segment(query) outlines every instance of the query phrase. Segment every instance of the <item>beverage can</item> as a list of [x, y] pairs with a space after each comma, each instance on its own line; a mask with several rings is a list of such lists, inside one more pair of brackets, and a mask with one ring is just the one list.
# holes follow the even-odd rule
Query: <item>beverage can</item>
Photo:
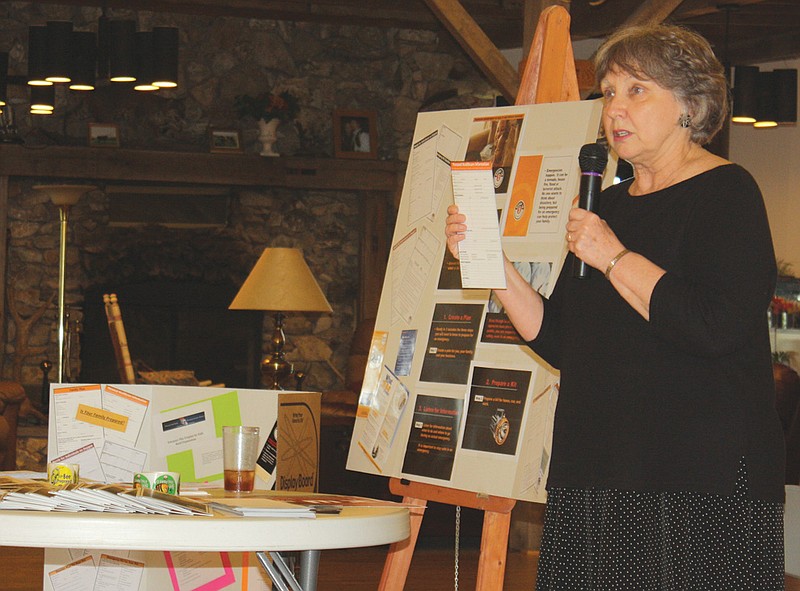
[[48, 465], [48, 482], [52, 485], [58, 487], [64, 487], [70, 484], [74, 484], [79, 482], [79, 464], [51, 462]]

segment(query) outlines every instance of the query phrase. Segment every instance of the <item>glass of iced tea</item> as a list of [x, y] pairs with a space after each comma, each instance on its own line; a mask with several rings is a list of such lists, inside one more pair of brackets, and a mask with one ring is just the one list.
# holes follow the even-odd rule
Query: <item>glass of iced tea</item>
[[223, 439], [224, 487], [226, 491], [237, 492], [250, 492], [254, 489], [255, 467], [258, 453], [259, 433], [259, 428], [252, 426], [223, 426]]

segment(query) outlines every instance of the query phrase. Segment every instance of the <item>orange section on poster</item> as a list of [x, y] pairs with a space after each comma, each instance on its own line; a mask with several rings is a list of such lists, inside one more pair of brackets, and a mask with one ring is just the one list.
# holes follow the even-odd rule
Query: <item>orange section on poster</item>
[[536, 188], [543, 158], [542, 154], [530, 156], [520, 156], [510, 200], [503, 235], [508, 236], [526, 236], [533, 209]]

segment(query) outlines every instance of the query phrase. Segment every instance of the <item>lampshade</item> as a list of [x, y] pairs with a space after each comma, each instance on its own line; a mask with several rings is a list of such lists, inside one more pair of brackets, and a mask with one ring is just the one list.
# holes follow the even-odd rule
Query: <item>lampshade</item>
[[72, 61], [70, 65], [70, 75], [71, 81], [69, 88], [76, 91], [90, 91], [95, 89], [96, 77], [97, 37], [95, 33], [89, 32], [72, 32]]
[[46, 43], [45, 80], [54, 83], [67, 83], [71, 81], [70, 75], [71, 63], [71, 45], [73, 24], [68, 21], [48, 21], [46, 27], [47, 39]]
[[55, 90], [53, 85], [48, 86], [30, 86], [30, 112], [33, 114], [52, 114], [54, 109], [55, 97]]
[[45, 192], [50, 198], [54, 205], [59, 206], [71, 206], [77, 204], [81, 196], [97, 188], [93, 185], [67, 184], [56, 184], [46, 185], [33, 185], [34, 190]]
[[0, 52], [0, 107], [5, 106], [7, 103], [8, 70], [9, 54], [6, 52]]
[[43, 26], [30, 26], [28, 40], [28, 84], [32, 86], [48, 86], [53, 84], [45, 79], [47, 75], [46, 71], [47, 55], [47, 28]]
[[96, 74], [98, 79], [104, 80], [108, 80], [109, 76], [110, 46], [110, 21], [105, 12], [98, 18], [97, 35], [97, 55]]
[[135, 53], [135, 44], [136, 22], [132, 20], [110, 20], [109, 25], [109, 79], [113, 82], [132, 82], [136, 80], [135, 73], [136, 58]]
[[260, 257], [229, 307], [233, 310], [256, 310], [290, 312], [294, 311], [305, 312], [332, 312], [332, 309], [306, 263], [301, 250], [293, 248], [266, 248]]
[[758, 128], [765, 128], [777, 126], [777, 100], [775, 94], [775, 76], [774, 72], [758, 72], [758, 107], [756, 113], [756, 122], [752, 124]]
[[754, 123], [756, 120], [756, 116], [758, 101], [758, 80], [759, 68], [754, 66], [736, 66], [734, 70], [734, 79], [733, 98], [732, 121], [738, 123]]
[[137, 82], [135, 84], [134, 89], [138, 91], [151, 91], [158, 90], [158, 87], [152, 84], [154, 73], [154, 62], [153, 33], [140, 31], [136, 33], [135, 42], [137, 60], [135, 73]]
[[162, 88], [173, 88], [177, 86], [178, 80], [178, 60], [179, 38], [178, 29], [171, 27], [153, 27], [154, 76], [152, 80], [153, 85]]
[[775, 78], [776, 114], [778, 123], [797, 123], [797, 97], [798, 75], [797, 69], [774, 69]]

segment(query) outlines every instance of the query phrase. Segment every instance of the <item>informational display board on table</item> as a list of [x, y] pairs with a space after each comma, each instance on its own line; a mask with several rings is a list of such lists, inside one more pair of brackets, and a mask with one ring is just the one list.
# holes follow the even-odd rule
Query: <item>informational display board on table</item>
[[[461, 266], [446, 248], [444, 230], [447, 206], [457, 200], [463, 210], [482, 211], [479, 201], [486, 188], [484, 173], [490, 179], [489, 216], [495, 215], [502, 250], [537, 291], [549, 296], [566, 255], [565, 228], [569, 211], [577, 197], [580, 181], [578, 157], [581, 146], [597, 141], [602, 107], [598, 101], [574, 102], [423, 113], [418, 115], [385, 279], [347, 462], [347, 469], [521, 500], [544, 502], [554, 412], [558, 394], [558, 375], [522, 342], [490, 288], [464, 288], [475, 284], [502, 289], [495, 269], [503, 263], [492, 245], [475, 244], [461, 252], [465, 267], [462, 280]], [[462, 244], [486, 233], [491, 218], [467, 220], [472, 234]]]
[[[79, 464], [81, 479], [132, 484], [135, 472], [167, 471], [180, 473], [182, 491], [197, 483], [223, 486], [222, 431], [223, 425], [251, 425], [260, 427], [259, 455], [256, 468], [256, 489], [316, 491], [318, 473], [320, 393], [181, 386], [88, 384], [80, 385], [55, 385], [51, 385], [48, 442], [48, 462]], [[173, 552], [154, 551], [150, 552], [49, 549], [45, 550], [44, 591], [95, 590], [143, 591], [190, 589], [260, 591], [271, 588], [254, 554]]]

